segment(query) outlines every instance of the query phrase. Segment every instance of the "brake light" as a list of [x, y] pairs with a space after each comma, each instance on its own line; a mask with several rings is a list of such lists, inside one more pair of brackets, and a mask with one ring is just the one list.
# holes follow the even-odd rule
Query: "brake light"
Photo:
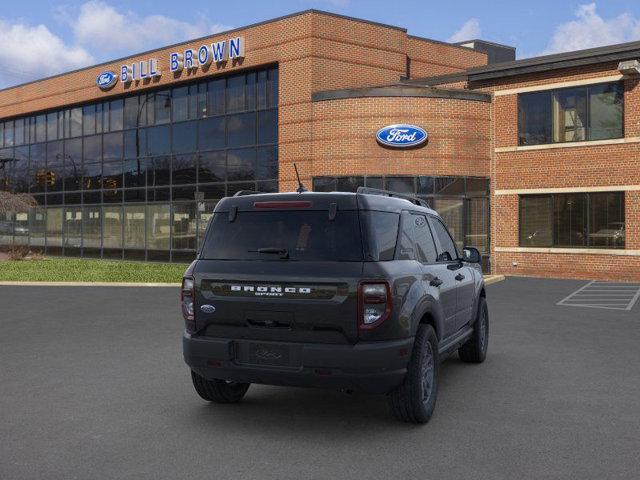
[[194, 321], [194, 279], [191, 277], [184, 277], [182, 281], [181, 294], [181, 304], [183, 316], [186, 321]]
[[257, 209], [272, 209], [295, 208], [309, 208], [313, 205], [310, 201], [264, 201], [262, 202], [254, 202], [253, 206]]
[[392, 298], [389, 282], [373, 282], [364, 282], [359, 285], [358, 300], [358, 327], [362, 330], [372, 329], [376, 327], [386, 320], [390, 316], [392, 309]]

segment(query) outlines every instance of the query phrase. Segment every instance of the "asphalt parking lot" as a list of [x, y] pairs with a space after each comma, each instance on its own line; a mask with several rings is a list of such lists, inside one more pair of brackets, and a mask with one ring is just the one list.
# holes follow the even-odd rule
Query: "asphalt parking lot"
[[443, 364], [437, 409], [427, 426], [405, 425], [391, 418], [384, 398], [317, 390], [252, 386], [243, 403], [230, 406], [208, 405], [196, 396], [181, 357], [181, 323], [176, 292], [169, 289], [33, 287], [0, 287], [0, 479], [244, 479], [447, 478], [499, 479], [622, 479], [637, 478], [640, 463], [640, 304], [628, 311], [570, 307], [556, 304], [588, 282], [511, 278], [488, 287], [491, 328], [489, 355], [485, 364], [469, 366], [452, 357]]

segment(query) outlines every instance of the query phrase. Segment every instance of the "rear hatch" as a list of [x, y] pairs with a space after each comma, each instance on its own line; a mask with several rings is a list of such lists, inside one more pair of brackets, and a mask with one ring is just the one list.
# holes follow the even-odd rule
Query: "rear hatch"
[[207, 232], [203, 248], [193, 272], [196, 288], [195, 323], [201, 335], [223, 338], [272, 341], [344, 344], [357, 342], [357, 288], [361, 277], [364, 258], [357, 207], [354, 196], [305, 194], [293, 195], [234, 197], [223, 200], [214, 214]]

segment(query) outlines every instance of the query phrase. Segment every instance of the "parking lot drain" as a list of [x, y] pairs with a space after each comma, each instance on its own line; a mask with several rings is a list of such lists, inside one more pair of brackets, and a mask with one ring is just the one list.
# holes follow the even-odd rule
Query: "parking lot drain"
[[620, 283], [614, 283], [595, 281], [591, 281], [557, 303], [560, 306], [570, 306], [592, 308], [598, 308], [630, 311], [640, 298], [640, 284]]

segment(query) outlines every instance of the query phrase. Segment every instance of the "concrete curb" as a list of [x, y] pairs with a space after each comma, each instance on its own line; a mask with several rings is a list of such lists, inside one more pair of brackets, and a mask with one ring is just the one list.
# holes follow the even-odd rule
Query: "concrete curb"
[[491, 285], [491, 284], [500, 282], [505, 280], [506, 277], [503, 275], [488, 275], [484, 277], [485, 286], [486, 285]]
[[123, 282], [40, 282], [32, 281], [28, 282], [8, 281], [0, 281], [0, 286], [40, 286], [63, 287], [165, 287], [178, 288], [182, 285], [179, 283], [145, 283]]

